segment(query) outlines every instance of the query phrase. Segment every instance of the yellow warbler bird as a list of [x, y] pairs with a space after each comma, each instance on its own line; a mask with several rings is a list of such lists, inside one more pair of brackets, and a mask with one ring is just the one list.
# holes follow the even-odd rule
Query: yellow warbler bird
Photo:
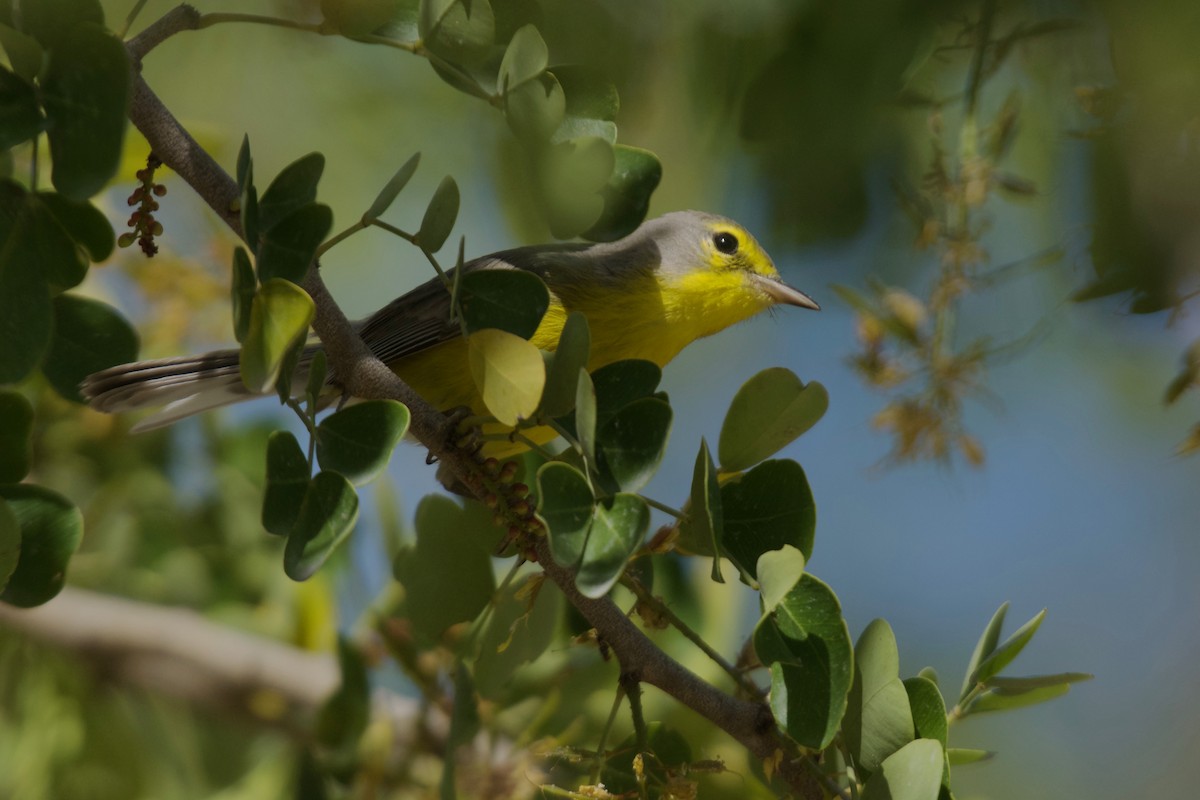
[[[646, 222], [622, 240], [597, 244], [555, 244], [518, 248], [474, 259], [463, 266], [463, 270], [520, 269], [539, 275], [550, 291], [550, 306], [531, 340], [539, 349], [554, 351], [568, 313], [579, 311], [587, 317], [591, 336], [589, 371], [622, 359], [646, 359], [662, 367], [691, 342], [718, 332], [779, 304], [818, 309], [812, 298], [784, 283], [769, 256], [742, 226], [722, 216], [682, 210]], [[467, 348], [460, 325], [450, 319], [451, 296], [440, 279], [433, 279], [407, 293], [356, 326], [373, 353], [435, 407], [444, 410], [467, 406], [479, 415], [487, 412], [467, 366]], [[119, 412], [166, 404], [166, 408], [140, 422], [134, 430], [157, 428], [201, 411], [257, 397], [241, 383], [237, 349], [196, 356], [119, 365], [88, 377], [82, 388], [92, 407], [105, 412]], [[302, 386], [314, 346], [302, 361], [294, 383]], [[553, 437], [548, 428], [531, 438], [541, 442]]]

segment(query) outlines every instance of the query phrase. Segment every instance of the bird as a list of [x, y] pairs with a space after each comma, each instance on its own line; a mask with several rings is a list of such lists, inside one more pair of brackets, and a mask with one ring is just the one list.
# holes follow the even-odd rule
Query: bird
[[[589, 371], [623, 359], [644, 359], [663, 367], [687, 345], [782, 304], [819, 311], [819, 305], [805, 293], [785, 283], [769, 255], [743, 225], [723, 216], [697, 211], [675, 211], [646, 221], [622, 239], [600, 243], [557, 243], [519, 247], [476, 258], [460, 266], [461, 270], [520, 269], [538, 275], [550, 291], [550, 305], [530, 341], [541, 350], [554, 351], [568, 314], [578, 310], [587, 318], [591, 339]], [[451, 317], [451, 296], [442, 278], [434, 278], [392, 301], [367, 319], [354, 323], [359, 335], [374, 354], [434, 407], [447, 412], [461, 408], [485, 416], [487, 412], [467, 365], [467, 347], [460, 324]], [[238, 349], [229, 349], [200, 355], [123, 364], [92, 374], [83, 381], [80, 390], [94, 410], [116, 414], [165, 404], [164, 408], [134, 425], [134, 432], [162, 427], [202, 411], [259, 397], [244, 386], [240, 377]], [[309, 365], [320, 344], [306, 346], [293, 380], [298, 395], [303, 391]], [[529, 437], [540, 443], [554, 437], [550, 428]]]

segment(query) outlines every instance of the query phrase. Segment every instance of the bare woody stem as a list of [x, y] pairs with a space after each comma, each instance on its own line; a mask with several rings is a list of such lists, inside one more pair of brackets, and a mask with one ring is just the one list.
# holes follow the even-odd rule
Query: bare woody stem
[[[771, 713], [764, 704], [738, 699], [708, 684], [667, 655], [645, 636], [609, 598], [587, 599], [575, 588], [574, 573], [554, 562], [545, 537], [538, 538], [535, 554], [547, 575], [596, 630], [618, 658], [623, 673], [636, 681], [657, 687], [723, 729], [758, 758], [774, 760], [781, 752], [780, 774], [802, 798], [822, 798], [824, 790], [806, 768], [798, 748], [779, 734]], [[474, 467], [467, 454], [450, 445], [452, 427], [447, 418], [418, 395], [370, 352], [328, 291], [314, 263], [302, 284], [317, 306], [313, 327], [325, 347], [332, 375], [345, 392], [364, 399], [395, 399], [410, 407], [412, 434], [466, 485]], [[129, 118], [151, 145], [155, 154], [184, 179], [236, 234], [244, 235], [234, 206], [239, 196], [236, 182], [193, 139], [139, 75], [134, 80]], [[140, 73], [140, 57], [174, 34], [198, 28], [201, 15], [193, 8], [183, 4], [169, 12], [128, 43], [128, 52]]]

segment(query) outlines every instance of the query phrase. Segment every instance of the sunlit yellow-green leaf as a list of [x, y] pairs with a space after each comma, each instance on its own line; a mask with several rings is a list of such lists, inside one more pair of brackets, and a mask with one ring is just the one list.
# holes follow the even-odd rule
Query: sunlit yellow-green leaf
[[537, 409], [545, 382], [545, 365], [539, 350], [527, 340], [508, 332], [496, 329], [485, 329], [471, 334], [468, 339], [469, 363], [471, 374], [489, 412], [505, 425], [516, 425], [519, 420], [530, 417]]

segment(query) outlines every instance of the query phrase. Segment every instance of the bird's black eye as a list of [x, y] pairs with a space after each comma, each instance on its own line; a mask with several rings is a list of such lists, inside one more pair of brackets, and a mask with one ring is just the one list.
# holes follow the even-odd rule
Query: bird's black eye
[[731, 255], [737, 252], [739, 246], [739, 242], [736, 236], [728, 232], [719, 232], [714, 235], [713, 240], [714, 244], [718, 251], [727, 255]]

